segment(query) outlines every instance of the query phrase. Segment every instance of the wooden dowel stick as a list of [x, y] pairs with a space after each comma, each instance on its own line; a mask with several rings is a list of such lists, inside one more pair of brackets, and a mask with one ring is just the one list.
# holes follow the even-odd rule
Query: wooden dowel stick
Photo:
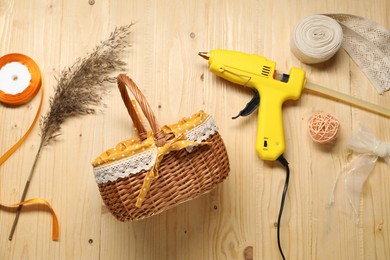
[[390, 117], [390, 109], [365, 101], [343, 93], [309, 82], [308, 81], [305, 86], [305, 91], [310, 93], [319, 94], [328, 98], [334, 99], [341, 102], [375, 113], [386, 117]]

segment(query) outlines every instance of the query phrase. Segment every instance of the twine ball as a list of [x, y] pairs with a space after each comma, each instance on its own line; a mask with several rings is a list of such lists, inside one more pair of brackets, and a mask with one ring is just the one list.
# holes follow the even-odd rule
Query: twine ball
[[319, 112], [310, 117], [308, 122], [308, 126], [311, 139], [315, 142], [322, 144], [327, 144], [331, 143], [335, 141], [340, 127], [340, 123], [335, 116], [329, 113]]

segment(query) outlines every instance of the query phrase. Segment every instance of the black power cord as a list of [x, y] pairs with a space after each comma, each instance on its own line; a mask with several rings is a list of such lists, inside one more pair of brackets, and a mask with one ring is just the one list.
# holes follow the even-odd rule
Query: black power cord
[[290, 174], [289, 165], [288, 161], [285, 159], [283, 155], [281, 155], [277, 160], [279, 161], [286, 170], [286, 178], [282, 195], [280, 208], [277, 223], [277, 239], [279, 250], [283, 260], [285, 260], [285, 257], [281, 246], [280, 237], [280, 227], [281, 219], [283, 211], [285, 201], [287, 193], [288, 186], [289, 182], [289, 178]]

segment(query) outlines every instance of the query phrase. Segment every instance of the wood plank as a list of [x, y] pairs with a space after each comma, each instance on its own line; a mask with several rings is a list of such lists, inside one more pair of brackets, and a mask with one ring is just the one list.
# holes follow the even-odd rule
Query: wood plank
[[[123, 53], [123, 59], [128, 62], [126, 73], [133, 78], [147, 98], [161, 125], [173, 123], [202, 109], [214, 117], [227, 147], [231, 166], [230, 177], [214, 191], [151, 218], [134, 222], [119, 222], [111, 215], [103, 204], [92, 173], [91, 161], [101, 152], [134, 135], [133, 127], [115, 85], [103, 101], [108, 105], [97, 115], [71, 119], [63, 125], [62, 134], [57, 142], [44, 149], [27, 197], [41, 197], [48, 200], [57, 212], [60, 223], [60, 242], [50, 241], [51, 215], [41, 207], [23, 209], [13, 241], [8, 241], [8, 235], [15, 213], [0, 208], [0, 259], [250, 259], [243, 253], [253, 250], [253, 259], [279, 259], [275, 227], [286, 173], [279, 164], [261, 161], [254, 152], [257, 121], [257, 115], [231, 120], [251, 98], [250, 91], [220, 79], [208, 71], [207, 64], [198, 56], [198, 52], [221, 48], [259, 54], [277, 62], [277, 71], [288, 72], [292, 65], [306, 70], [308, 80], [389, 108], [389, 92], [379, 96], [365, 76], [343, 49], [329, 61], [316, 66], [303, 64], [290, 52], [289, 41], [290, 33], [301, 18], [312, 13], [349, 13], [363, 16], [390, 28], [390, 6], [386, 0], [364, 1], [343, 0], [337, 1], [232, 1], [103, 1], [95, 0], [93, 6], [88, 1], [16, 0], [0, 0], [0, 55], [19, 51], [35, 59], [42, 70], [46, 93], [43, 112], [49, 107], [49, 99], [61, 70], [89, 52], [116, 27], [136, 21], [130, 39], [132, 46]], [[390, 236], [388, 199], [389, 165], [380, 159], [364, 187], [360, 221], [356, 222], [345, 205], [346, 192], [338, 189], [336, 206], [328, 205], [332, 189], [341, 170], [355, 155], [346, 149], [348, 138], [360, 123], [366, 124], [383, 140], [390, 141], [390, 123], [388, 119], [320, 97], [304, 93], [300, 100], [286, 103], [283, 108], [287, 149], [285, 153], [291, 168], [291, 179], [281, 225], [281, 242], [287, 259], [389, 259]], [[0, 169], [0, 202], [9, 204], [19, 200], [39, 142], [39, 130], [37, 126], [25, 143]], [[29, 125], [39, 102], [36, 98], [26, 106], [11, 108], [0, 105], [0, 154], [12, 145]], [[341, 122], [341, 128], [336, 145], [327, 147], [313, 143], [308, 136], [307, 120], [317, 110], [335, 114]]]

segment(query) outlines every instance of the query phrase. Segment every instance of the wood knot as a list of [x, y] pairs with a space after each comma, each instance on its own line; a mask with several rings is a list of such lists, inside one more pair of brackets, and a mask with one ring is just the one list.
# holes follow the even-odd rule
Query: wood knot
[[377, 225], [376, 231], [380, 233], [381, 232], [383, 231], [383, 223]]
[[253, 247], [251, 246], [249, 246], [245, 248], [243, 252], [244, 259], [247, 260], [253, 260]]
[[19, 124], [16, 122], [12, 122], [11, 129], [18, 129], [19, 128]]

